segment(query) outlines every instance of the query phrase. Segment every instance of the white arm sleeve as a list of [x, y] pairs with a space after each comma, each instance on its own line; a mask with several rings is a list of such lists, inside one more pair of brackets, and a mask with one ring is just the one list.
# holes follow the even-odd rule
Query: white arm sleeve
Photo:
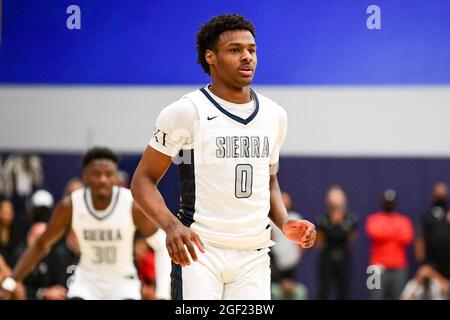
[[285, 139], [287, 134], [287, 129], [288, 123], [287, 114], [285, 110], [280, 107], [279, 110], [279, 134], [270, 157], [270, 164], [273, 165], [278, 163], [279, 159], [280, 150]]
[[152, 137], [149, 143], [149, 145], [158, 151], [174, 158], [182, 148], [191, 144], [193, 139], [194, 125], [198, 117], [197, 114], [196, 108], [188, 98], [181, 98], [181, 99], [171, 104], [162, 110], [157, 119]]
[[156, 284], [156, 292], [155, 294], [157, 299], [171, 300], [171, 279], [170, 275], [171, 271], [171, 259], [168, 253], [166, 246], [166, 234], [162, 229], [158, 229], [155, 233], [146, 239], [146, 243], [154, 250], [155, 254], [155, 262]]

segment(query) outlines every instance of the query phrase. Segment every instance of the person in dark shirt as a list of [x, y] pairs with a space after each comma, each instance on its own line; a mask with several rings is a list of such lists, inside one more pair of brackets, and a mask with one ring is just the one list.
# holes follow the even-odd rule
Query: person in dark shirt
[[[58, 282], [57, 273], [62, 267], [61, 263], [57, 260], [51, 251], [30, 273], [23, 282], [25, 286], [27, 299], [32, 300], [62, 300], [66, 299], [67, 290], [64, 285]], [[33, 245], [46, 229], [47, 224], [42, 222], [37, 222], [32, 225], [28, 233], [26, 242], [24, 242], [17, 247], [14, 254], [16, 262], [27, 247]]]
[[326, 211], [324, 215], [319, 216], [317, 221], [318, 233], [318, 249], [320, 250], [319, 267], [319, 294], [318, 298], [322, 300], [329, 299], [334, 285], [336, 288], [336, 298], [340, 300], [344, 300], [349, 298], [349, 283], [351, 268], [351, 244], [354, 240], [356, 233], [357, 217], [347, 209], [347, 201], [346, 196], [343, 190], [340, 186], [332, 186], [329, 190], [326, 196]]
[[433, 201], [429, 209], [422, 215], [419, 229], [421, 233], [416, 242], [416, 256], [419, 263], [424, 263], [429, 265], [435, 269], [446, 278], [450, 280], [450, 219], [449, 190], [447, 184], [440, 182], [435, 185], [433, 191]]
[[0, 255], [2, 255], [6, 263], [10, 267], [12, 267], [13, 253], [15, 247], [20, 243], [20, 238], [16, 226], [14, 222], [15, 218], [15, 212], [14, 207], [11, 201], [7, 199], [0, 195]]

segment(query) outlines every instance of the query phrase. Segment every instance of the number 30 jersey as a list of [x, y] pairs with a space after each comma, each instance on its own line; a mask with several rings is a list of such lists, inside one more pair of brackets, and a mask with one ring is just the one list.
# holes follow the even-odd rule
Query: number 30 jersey
[[92, 201], [91, 192], [89, 188], [84, 188], [73, 192], [71, 196], [72, 200], [72, 227], [79, 241], [81, 256], [78, 267], [84, 270], [95, 274], [104, 275], [112, 274], [110, 275], [136, 276], [136, 271], [133, 261], [133, 243], [135, 227], [132, 215], [132, 207], [133, 199], [129, 189], [114, 186], [113, 189], [112, 199], [110, 204], [106, 209], [101, 211], [95, 210]]
[[[270, 166], [278, 163], [280, 147], [286, 135], [287, 119], [285, 111], [273, 101], [251, 90], [252, 99], [249, 112], [243, 117], [232, 111], [239, 110], [239, 105], [229, 103], [213, 95], [209, 88], [203, 88], [185, 95], [182, 99], [163, 110], [159, 116], [150, 146], [163, 153], [172, 156], [179, 154], [173, 161], [180, 166], [181, 186], [181, 207], [177, 215], [180, 220], [198, 234], [203, 241], [217, 247], [241, 249], [257, 249], [271, 246], [268, 214], [270, 209], [270, 192], [269, 188]], [[249, 109], [249, 104], [244, 104], [242, 108]]]

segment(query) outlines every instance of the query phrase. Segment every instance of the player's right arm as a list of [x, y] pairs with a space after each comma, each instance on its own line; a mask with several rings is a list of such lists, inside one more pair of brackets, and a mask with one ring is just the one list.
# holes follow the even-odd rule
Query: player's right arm
[[197, 256], [194, 248], [194, 244], [204, 253], [204, 248], [198, 235], [188, 228], [183, 225], [170, 211], [167, 207], [164, 200], [157, 187], [158, 183], [165, 173], [171, 164], [172, 158], [156, 150], [149, 145], [143, 154], [141, 159], [132, 178], [131, 189], [134, 200], [139, 206], [142, 212], [155, 220], [166, 233], [166, 245], [171, 259], [177, 264], [184, 266], [190, 264], [190, 260], [186, 251], [185, 246], [186, 246], [193, 260], [197, 261]]
[[194, 126], [197, 116], [197, 111], [188, 98], [182, 98], [163, 109], [156, 121], [154, 133], [133, 176], [131, 187], [133, 197], [143, 213], [153, 219], [166, 233], [166, 245], [170, 256], [174, 263], [184, 266], [189, 265], [190, 261], [186, 249], [187, 248], [193, 260], [197, 260], [194, 244], [203, 252], [203, 246], [197, 234], [182, 224], [170, 211], [167, 207], [162, 196], [156, 186], [168, 169], [174, 157], [178, 154], [180, 150], [192, 144], [192, 138], [194, 134]]
[[[28, 275], [45, 255], [46, 255], [53, 245], [64, 233], [67, 227], [70, 225], [72, 216], [72, 206], [71, 199], [67, 197], [57, 205], [53, 213], [52, 217], [47, 226], [46, 230], [39, 239], [24, 252], [19, 259], [11, 275], [9, 283], [11, 283], [11, 280], [20, 282]], [[5, 291], [3, 288], [1, 290]]]

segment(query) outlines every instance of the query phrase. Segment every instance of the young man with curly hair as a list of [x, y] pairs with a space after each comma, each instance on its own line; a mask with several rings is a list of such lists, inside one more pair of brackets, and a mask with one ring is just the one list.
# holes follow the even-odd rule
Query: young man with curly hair
[[[157, 119], [154, 134], [135, 172], [131, 187], [134, 198], [144, 212], [154, 218], [167, 234], [167, 248], [174, 264], [172, 272], [172, 298], [185, 299], [270, 299], [270, 287], [269, 248], [273, 243], [270, 238], [269, 218], [283, 231], [286, 237], [306, 248], [311, 247], [316, 239], [314, 225], [306, 220], [289, 220], [281, 196], [276, 175], [280, 149], [287, 132], [287, 114], [279, 105], [250, 88], [257, 65], [255, 34], [254, 26], [243, 17], [235, 14], [215, 16], [201, 27], [197, 35], [198, 62], [211, 78], [211, 84], [187, 94], [164, 109]], [[175, 216], [170, 212], [156, 186], [177, 154], [180, 162], [181, 194], [180, 210]]]

